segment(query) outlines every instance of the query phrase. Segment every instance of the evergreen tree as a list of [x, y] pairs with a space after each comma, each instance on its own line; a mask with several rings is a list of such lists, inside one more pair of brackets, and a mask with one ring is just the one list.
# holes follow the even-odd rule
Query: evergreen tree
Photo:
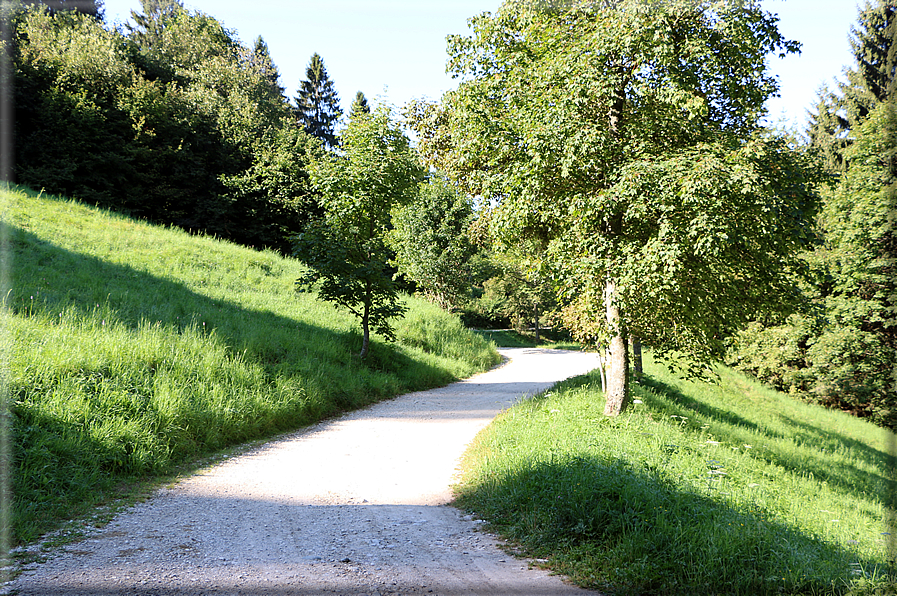
[[855, 141], [847, 152], [850, 165], [836, 190], [827, 198], [823, 213], [823, 220], [826, 230], [825, 254], [831, 289], [825, 300], [826, 325], [807, 351], [814, 383], [813, 390], [821, 401], [863, 415], [892, 428], [897, 428], [897, 105], [891, 100], [878, 105], [855, 131]]
[[365, 113], [369, 114], [371, 110], [368, 102], [363, 92], [359, 90], [357, 92], [350, 109], [350, 118], [354, 118], [359, 114]]
[[299, 94], [295, 99], [298, 118], [307, 133], [324, 141], [329, 148], [336, 147], [335, 124], [342, 115], [342, 111], [339, 106], [339, 99], [332, 82], [328, 75], [322, 57], [316, 53], [312, 56], [306, 72], [307, 79], [301, 82], [298, 90]]
[[825, 242], [804, 256], [814, 281], [804, 292], [814, 311], [790, 318], [786, 325], [764, 328], [757, 323], [735, 337], [736, 348], [730, 352], [730, 362], [781, 389], [809, 396], [816, 401], [866, 417], [897, 430], [897, 294], [895, 264], [897, 260], [897, 69], [897, 9], [893, 0], [877, 0], [874, 5], [867, 0], [859, 11], [857, 24], [850, 28], [850, 40], [855, 62], [836, 92], [822, 91], [808, 131], [811, 143], [823, 159], [825, 168], [837, 177], [837, 184], [823, 190], [823, 208], [818, 222]]
[[131, 10], [131, 17], [135, 24], [126, 24], [130, 33], [130, 37], [136, 41], [139, 47], [146, 49], [157, 47], [161, 41], [161, 37], [166, 21], [171, 18], [184, 8], [182, 0], [140, 0], [142, 12]]
[[269, 49], [262, 36], [258, 36], [255, 40], [252, 53], [250, 57], [250, 62], [260, 75], [268, 81], [271, 87], [272, 91], [278, 95], [283, 95], [285, 88], [280, 85], [280, 74], [278, 69], [271, 58]]
[[897, 68], [897, 44], [894, 43], [897, 32], [895, 25], [895, 8], [891, 0], [881, 0], [874, 6], [868, 0], [860, 11], [857, 25], [851, 28], [850, 41], [851, 49], [856, 61], [856, 66], [852, 72], [857, 74], [854, 78], [860, 84], [853, 87], [860, 87], [866, 92], [865, 97], [857, 98], [857, 119], [862, 119], [875, 107], [866, 103], [873, 98], [876, 103], [886, 101], [893, 94], [895, 87], [895, 68]]
[[850, 28], [850, 44], [855, 63], [854, 67], [845, 71], [846, 81], [840, 83], [838, 96], [825, 89], [820, 92], [815, 113], [811, 113], [809, 132], [811, 143], [824, 157], [826, 166], [831, 172], [838, 173], [845, 171], [844, 152], [850, 144], [849, 132], [863, 122], [870, 112], [893, 96], [897, 83], [897, 9], [893, 0], [876, 0], [875, 4], [867, 0], [858, 15], [857, 24]]
[[815, 113], [810, 111], [810, 120], [808, 131], [811, 146], [817, 150], [827, 171], [834, 173], [843, 172], [846, 166], [844, 156], [844, 152], [849, 144], [849, 137], [850, 125], [844, 112], [842, 97], [836, 95], [827, 88], [823, 88], [818, 94]]

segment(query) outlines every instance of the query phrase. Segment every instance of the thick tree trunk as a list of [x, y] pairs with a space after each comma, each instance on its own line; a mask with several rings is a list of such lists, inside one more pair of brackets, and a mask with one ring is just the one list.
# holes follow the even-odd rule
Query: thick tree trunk
[[643, 373], [642, 356], [642, 346], [639, 338], [633, 335], [630, 338], [630, 344], [632, 352], [632, 362], [634, 376], [636, 380], [640, 380]]
[[605, 289], [605, 299], [607, 323], [611, 336], [608, 347], [607, 381], [605, 416], [617, 416], [625, 410], [629, 402], [629, 363], [626, 331], [622, 323], [619, 308], [616, 299], [614, 282], [608, 278]]

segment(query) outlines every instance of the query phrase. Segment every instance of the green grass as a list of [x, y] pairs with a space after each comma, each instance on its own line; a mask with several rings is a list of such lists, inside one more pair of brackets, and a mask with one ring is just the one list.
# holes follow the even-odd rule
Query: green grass
[[878, 427], [841, 413], [806, 404], [766, 388], [728, 369], [720, 369], [718, 384], [682, 381], [646, 355], [644, 381], [633, 390], [637, 403], [617, 419], [605, 418], [599, 378], [594, 374], [564, 382], [549, 392], [506, 411], [479, 436], [465, 457], [463, 480], [457, 488], [457, 505], [475, 512], [529, 555], [548, 560], [549, 567], [571, 576], [580, 585], [620, 594], [895, 594], [888, 562], [894, 560], [893, 543], [885, 533], [885, 498], [890, 487], [886, 477], [890, 436]]
[[13, 416], [13, 540], [25, 543], [116, 494], [121, 486], [166, 473], [175, 465], [245, 441], [271, 436], [399, 393], [441, 385], [489, 367], [499, 361], [493, 345], [463, 328], [458, 319], [421, 300], [408, 298], [409, 313], [395, 325], [399, 342], [391, 344], [374, 339], [368, 361], [362, 364], [356, 356], [362, 342], [356, 319], [309, 294], [295, 294], [294, 282], [304, 269], [297, 261], [176, 230], [157, 227], [71, 201], [44, 197], [23, 189], [2, 194], [11, 289], [5, 297], [11, 408]]
[[524, 333], [511, 329], [473, 329], [475, 333], [499, 347], [507, 347], [511, 348], [522, 347], [547, 347], [551, 348], [576, 350], [580, 349], [580, 345], [572, 341], [566, 333], [545, 329], [540, 330], [540, 337], [537, 341], [533, 332], [529, 331]]

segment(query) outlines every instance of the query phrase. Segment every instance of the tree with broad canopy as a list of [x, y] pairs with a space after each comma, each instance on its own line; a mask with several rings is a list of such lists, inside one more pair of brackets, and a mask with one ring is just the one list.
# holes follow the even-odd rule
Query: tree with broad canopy
[[609, 352], [606, 415], [618, 415], [629, 404], [628, 336], [634, 333], [660, 354], [689, 354], [696, 366], [722, 355], [726, 335], [761, 313], [788, 310], [798, 299], [789, 272], [799, 268], [796, 252], [813, 240], [810, 223], [817, 208], [814, 171], [806, 158], [783, 139], [758, 127], [765, 100], [777, 90], [776, 80], [765, 72], [767, 54], [797, 52], [798, 44], [784, 39], [777, 30], [775, 17], [750, 0], [646, 0], [557, 1], [507, 0], [495, 14], [485, 13], [471, 19], [472, 35], [449, 37], [449, 71], [461, 79], [458, 89], [447, 93], [439, 105], [413, 104], [408, 114], [428, 162], [464, 184], [467, 191], [499, 202], [493, 220], [496, 235], [509, 243], [525, 238], [541, 242], [562, 278], [561, 297], [601, 324], [591, 335], [594, 344]]

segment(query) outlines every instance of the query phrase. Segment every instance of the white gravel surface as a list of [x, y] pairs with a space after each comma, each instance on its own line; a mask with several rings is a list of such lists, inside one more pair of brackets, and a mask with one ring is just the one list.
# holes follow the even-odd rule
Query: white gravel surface
[[369, 595], [568, 595], [588, 593], [501, 551], [495, 538], [477, 530], [478, 523], [448, 504], [460, 456], [476, 434], [502, 409], [559, 381], [598, 366], [593, 354], [539, 349], [501, 349], [508, 362], [491, 371], [437, 390], [408, 394], [314, 426], [229, 459], [157, 492], [152, 498], [125, 511], [98, 532], [53, 553], [47, 562], [29, 565], [4, 591], [24, 596], [127, 595]]

